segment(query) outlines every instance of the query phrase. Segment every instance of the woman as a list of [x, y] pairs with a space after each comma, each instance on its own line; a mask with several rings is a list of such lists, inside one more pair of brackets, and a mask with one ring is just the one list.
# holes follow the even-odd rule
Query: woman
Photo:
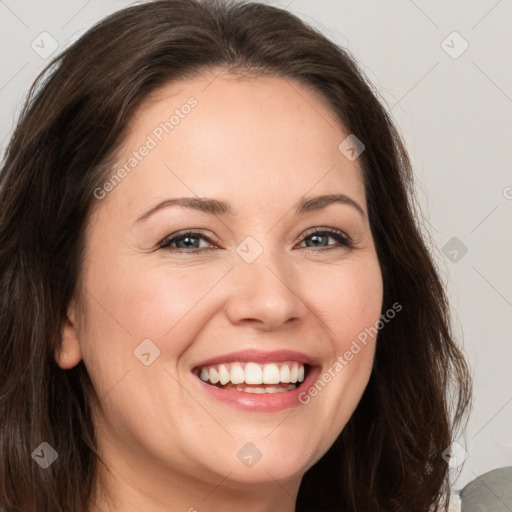
[[361, 71], [346, 52], [284, 10], [257, 3], [162, 0], [123, 9], [101, 22], [63, 52], [37, 81], [8, 148], [0, 178], [1, 298], [1, 506], [4, 511], [166, 511], [170, 510], [393, 511], [447, 510], [450, 487], [446, 454], [470, 402], [470, 383], [465, 359], [451, 336], [447, 300], [434, 264], [420, 233], [409, 159], [397, 131]]

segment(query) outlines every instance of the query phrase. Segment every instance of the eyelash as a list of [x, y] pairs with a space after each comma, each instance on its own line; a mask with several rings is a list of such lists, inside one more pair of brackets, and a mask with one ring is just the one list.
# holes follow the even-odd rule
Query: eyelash
[[[215, 248], [193, 248], [189, 250], [170, 247], [171, 244], [188, 237], [200, 238], [212, 244], [216, 244], [200, 230], [186, 230], [186, 231], [167, 237], [159, 243], [159, 249], [164, 249], [170, 252], [189, 253], [194, 253], [206, 251], [214, 249]], [[315, 229], [306, 231], [300, 242], [301, 243], [308, 238], [315, 235], [328, 235], [336, 240], [342, 246], [333, 245], [319, 248], [320, 251], [324, 251], [334, 249], [338, 249], [344, 247], [352, 250], [354, 247], [352, 240], [341, 231], [330, 228], [313, 228]], [[316, 251], [318, 250], [313, 247], [304, 247], [306, 249]]]

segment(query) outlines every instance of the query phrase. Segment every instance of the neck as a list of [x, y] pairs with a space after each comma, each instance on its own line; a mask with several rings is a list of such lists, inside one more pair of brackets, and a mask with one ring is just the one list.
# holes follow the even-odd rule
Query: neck
[[270, 478], [268, 482], [251, 484], [237, 482], [231, 478], [229, 474], [208, 480], [201, 480], [191, 475], [185, 475], [166, 468], [152, 471], [143, 465], [110, 468], [108, 472], [100, 465], [94, 503], [88, 512], [138, 512], [142, 509], [146, 512], [167, 512], [177, 510], [188, 512], [222, 512], [226, 510], [239, 509], [245, 512], [273, 512], [277, 510], [284, 512], [295, 512], [295, 505], [301, 480], [300, 476], [278, 481]]

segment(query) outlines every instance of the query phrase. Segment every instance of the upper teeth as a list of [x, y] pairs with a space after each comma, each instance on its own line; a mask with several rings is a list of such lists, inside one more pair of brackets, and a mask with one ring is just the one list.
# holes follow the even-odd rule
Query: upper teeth
[[304, 382], [304, 377], [305, 369], [303, 364], [296, 362], [291, 362], [260, 364], [253, 362], [233, 362], [207, 366], [199, 369], [199, 376], [203, 381], [215, 384], [219, 383], [224, 385], [230, 382], [233, 384], [268, 384], [289, 383]]

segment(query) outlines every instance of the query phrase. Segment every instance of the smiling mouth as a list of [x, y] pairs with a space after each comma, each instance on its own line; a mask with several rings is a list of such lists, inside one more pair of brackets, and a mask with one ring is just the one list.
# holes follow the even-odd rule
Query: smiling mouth
[[234, 390], [242, 392], [263, 394], [264, 393], [274, 393], [290, 391], [298, 388], [304, 381], [309, 371], [309, 365], [293, 361], [260, 364], [255, 362], [234, 362], [217, 364], [194, 368], [193, 373], [205, 383], [221, 389]]

